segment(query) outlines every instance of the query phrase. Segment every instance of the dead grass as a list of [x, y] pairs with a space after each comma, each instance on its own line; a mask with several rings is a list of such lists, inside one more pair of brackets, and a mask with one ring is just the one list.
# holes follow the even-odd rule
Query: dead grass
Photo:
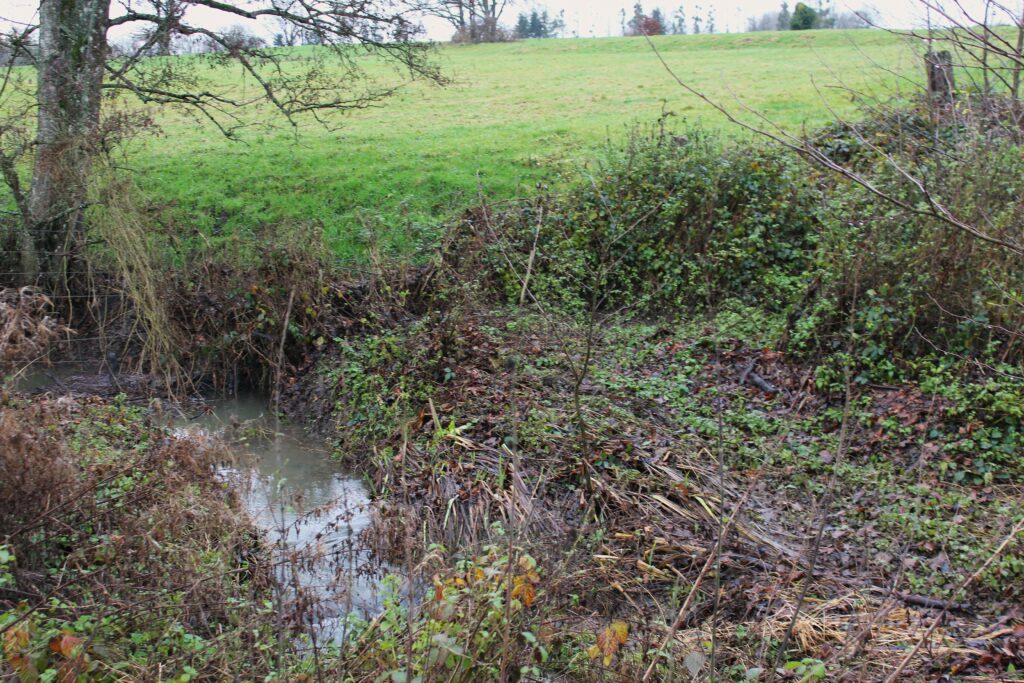
[[[0, 409], [0, 543], [16, 557], [11, 583], [0, 587], [5, 643], [3, 665], [23, 675], [49, 667], [80, 674], [125, 661], [115, 679], [158, 680], [162, 673], [195, 666], [209, 674], [245, 665], [264, 670], [268, 663], [250, 647], [265, 621], [258, 617], [259, 596], [269, 589], [268, 567], [261, 565], [257, 535], [214, 474], [213, 464], [224, 460], [218, 445], [171, 437], [142, 423], [138, 416], [98, 399], [61, 399], [23, 403], [13, 399]], [[75, 663], [49, 640], [56, 630], [76, 640]], [[186, 646], [185, 633], [212, 643], [199, 654]]]
[[0, 368], [10, 370], [47, 356], [50, 349], [69, 334], [70, 330], [59, 322], [54, 313], [51, 299], [38, 290], [30, 287], [0, 289]]

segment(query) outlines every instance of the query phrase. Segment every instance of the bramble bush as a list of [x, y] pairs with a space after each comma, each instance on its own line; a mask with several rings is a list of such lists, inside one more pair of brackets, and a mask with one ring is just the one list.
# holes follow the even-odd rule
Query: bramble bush
[[857, 381], [892, 383], [917, 377], [914, 359], [945, 352], [993, 363], [1020, 362], [1024, 321], [1024, 273], [1014, 253], [983, 241], [928, 214], [922, 191], [899, 170], [925, 179], [930, 196], [962, 220], [999, 239], [1020, 243], [1024, 228], [1024, 155], [1013, 137], [990, 133], [986, 122], [935, 122], [915, 105], [906, 109], [868, 112], [856, 131], [838, 124], [812, 133], [813, 143], [867, 178], [876, 188], [912, 207], [903, 210], [862, 186], [817, 169], [778, 145], [730, 143], [694, 127], [674, 134], [661, 127], [634, 130], [625, 148], [609, 147], [602, 161], [569, 181], [570, 191], [528, 201], [501, 216], [499, 233], [487, 241], [488, 267], [507, 299], [516, 300], [535, 243], [531, 290], [542, 301], [574, 312], [587, 309], [595, 290], [605, 310], [627, 309], [635, 315], [675, 318], [732, 306], [764, 317], [763, 329], [782, 329], [776, 345], [798, 357], [827, 361], [853, 344]]
[[[491, 247], [523, 255], [530, 251], [539, 210], [544, 210], [538, 241], [536, 276], [532, 286], [537, 295], [579, 308], [587, 302], [594, 286], [599, 288], [608, 308], [628, 306], [641, 313], [675, 314], [681, 310], [705, 309], [731, 297], [772, 310], [784, 310], [802, 289], [801, 276], [809, 264], [818, 235], [816, 196], [797, 160], [769, 147], [725, 145], [719, 137], [695, 127], [674, 135], [661, 128], [635, 129], [624, 149], [609, 147], [604, 159], [591, 169], [583, 169], [567, 195], [549, 200], [540, 208], [533, 204], [505, 218], [521, 228], [505, 232], [510, 242]], [[520, 284], [500, 255], [493, 256], [493, 267], [502, 273], [509, 293], [518, 293]]]

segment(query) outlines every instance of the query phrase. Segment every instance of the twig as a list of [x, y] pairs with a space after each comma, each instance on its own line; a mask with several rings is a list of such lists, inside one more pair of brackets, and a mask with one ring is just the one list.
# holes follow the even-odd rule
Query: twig
[[946, 609], [964, 612], [968, 612], [972, 610], [971, 604], [967, 602], [956, 603], [914, 594], [898, 593], [897, 595], [903, 603], [931, 609]]
[[286, 314], [283, 322], [278, 354], [274, 396], [276, 414], [280, 412], [280, 385], [283, 368], [284, 350], [295, 294], [294, 285], [291, 290], [286, 310]]
[[773, 384], [769, 382], [756, 372], [752, 371], [749, 377], [750, 381], [758, 388], [764, 392], [770, 394], [775, 394], [779, 393], [778, 388]]
[[[715, 564], [716, 559], [719, 555], [718, 548], [725, 534], [720, 535], [719, 542], [713, 552], [711, 552], [697, 577], [672, 626], [656, 652], [642, 679], [643, 683], [649, 680], [658, 662], [658, 658], [675, 636], [678, 630], [689, 614], [690, 608], [701, 584], [708, 573]], [[753, 491], [753, 483], [738, 503], [724, 526], [723, 532], [728, 530], [734, 522], [738, 514]]]
[[852, 181], [881, 199], [912, 214], [931, 217], [981, 240], [1003, 248], [1018, 256], [1024, 256], [1024, 246], [988, 234], [978, 228], [959, 219], [935, 198], [922, 181], [898, 164], [892, 156], [859, 134], [855, 127], [851, 129], [861, 143], [883, 156], [894, 169], [917, 189], [924, 201], [924, 208], [915, 203], [889, 193], [852, 168], [834, 161], [826, 152], [812, 144], [789, 133], [778, 125], [773, 123], [763, 114], [748, 107], [744, 108], [774, 130], [760, 127], [741, 120], [731, 111], [723, 105], [689, 84], [677, 75], [651, 40], [645, 36], [650, 47], [666, 71], [680, 87], [715, 109], [734, 125], [767, 138], [800, 155], [809, 161]]
[[949, 600], [944, 604], [943, 608], [933, 620], [926, 631], [907, 655], [901, 661], [893, 672], [885, 679], [885, 683], [894, 683], [900, 676], [908, 664], [917, 654], [925, 643], [929, 640], [931, 635], [944, 618], [946, 614], [953, 605], [953, 599], [963, 591], [979, 577], [997, 558], [1024, 528], [1024, 517], [1013, 528], [986, 560], [973, 574], [963, 580], [957, 588], [951, 592]]
[[533, 244], [530, 252], [519, 298], [519, 305], [521, 308], [524, 304], [535, 259], [539, 237], [544, 216], [544, 210], [542, 205], [535, 230]]

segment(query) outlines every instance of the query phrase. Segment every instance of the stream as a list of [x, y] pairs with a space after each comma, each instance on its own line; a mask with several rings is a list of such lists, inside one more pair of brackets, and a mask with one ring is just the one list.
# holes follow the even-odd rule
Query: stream
[[283, 598], [301, 617], [317, 640], [344, 639], [349, 615], [368, 619], [381, 610], [380, 583], [389, 568], [374, 562], [360, 535], [370, 525], [371, 502], [362, 480], [343, 472], [331, 455], [328, 445], [299, 427], [276, 420], [263, 397], [252, 395], [210, 402], [205, 413], [191, 419], [179, 419], [171, 424], [176, 431], [190, 433], [204, 432], [227, 441], [235, 456], [235, 461], [221, 466], [220, 475], [233, 483], [252, 518], [266, 533], [266, 541], [273, 545], [276, 576]]
[[[164, 423], [180, 436], [212, 437], [225, 443], [232, 454], [218, 469], [219, 476], [231, 483], [255, 523], [265, 532], [265, 543], [272, 549], [279, 606], [303, 625], [303, 630], [318, 642], [344, 639], [351, 617], [370, 619], [382, 610], [381, 581], [394, 568], [374, 560], [361, 534], [371, 525], [371, 499], [361, 479], [344, 471], [333, 457], [328, 443], [297, 426], [276, 419], [264, 395], [244, 394], [234, 398], [198, 402], [162, 409]], [[101, 368], [82, 364], [66, 364], [55, 368], [34, 370], [19, 377], [19, 389], [26, 392], [108, 393], [114, 380]]]

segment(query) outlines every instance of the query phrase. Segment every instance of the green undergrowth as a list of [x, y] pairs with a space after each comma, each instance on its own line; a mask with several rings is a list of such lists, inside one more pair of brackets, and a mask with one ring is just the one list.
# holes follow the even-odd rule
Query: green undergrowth
[[[843, 415], [841, 396], [794, 391], [793, 380], [808, 378], [813, 367], [790, 366], [776, 354], [766, 353], [729, 335], [729, 327], [716, 328], [717, 336], [701, 336], [683, 325], [678, 331], [646, 325], [617, 328], [606, 337], [610, 345], [593, 375], [610, 394], [669, 407], [680, 430], [715, 440], [721, 435], [729, 469], [765, 477], [800, 515], [826, 490], [829, 475], [837, 476], [835, 513], [827, 528], [833, 540], [826, 549], [889, 572], [904, 571], [911, 592], [945, 598], [1022, 514], [1015, 493], [1024, 480], [1024, 453], [1020, 441], [1024, 378], [1004, 375], [976, 381], [957, 375], [969, 369], [941, 355], [922, 361], [922, 380], [897, 387], [854, 387], [848, 440], [840, 446], [839, 435]], [[1024, 547], [1018, 542], [981, 577], [987, 591], [1017, 599], [1024, 574]], [[765, 358], [758, 367], [783, 388], [778, 396], [768, 397], [753, 387], [736, 386], [751, 355]]]
[[[870, 576], [880, 587], [895, 583], [901, 593], [971, 604], [971, 609], [991, 615], [1020, 599], [1024, 576], [1024, 545], [1015, 540], [966, 592], [955, 591], [1021, 517], [1016, 495], [1024, 475], [1016, 436], [1022, 427], [1015, 403], [1023, 381], [1007, 377], [978, 381], [942, 355], [919, 360], [922, 380], [893, 386], [853, 385], [846, 440], [840, 443], [843, 396], [815, 383], [815, 366], [763, 348], [764, 333], [777, 328], [770, 312], [754, 320], [723, 315], [686, 322], [607, 320], [595, 342], [593, 366], [580, 387], [588, 434], [585, 450], [572, 410], [573, 362], [579, 359], [581, 327], [531, 309], [480, 303], [478, 309], [462, 303], [458, 313], [426, 315], [337, 339], [325, 349], [317, 370], [333, 401], [332, 431], [345, 462], [365, 469], [381, 500], [399, 506], [403, 496], [425, 497], [417, 529], [445, 547], [447, 562], [472, 561], [476, 537], [490, 538], [485, 525], [503, 517], [490, 496], [513, 496], [520, 476], [538, 504], [576, 521], [581, 511], [558, 506], [587, 498], [587, 468], [607, 497], [595, 519], [578, 519], [579, 534], [515, 541], [547, 570], [537, 587], [540, 610], [520, 644], [540, 643], [545, 669], [585, 680], [598, 680], [584, 651], [604, 626], [579, 618], [576, 607], [607, 614], [607, 603], [575, 595], [576, 602], [554, 599], [554, 593], [580, 591], [579, 576], [608, 581], [601, 559], [632, 551], [644, 586], [663, 608], [674, 603], [659, 571], [688, 571], [686, 561], [661, 553], [649, 534], [666, 522], [656, 518], [631, 519], [614, 502], [637, 492], [691, 502], [712, 500], [698, 471], [715, 472], [720, 453], [730, 482], [753, 489], [750, 516], [798, 535], [813, 535], [823, 494], [834, 489], [817, 570], [824, 576]], [[761, 662], [743, 649], [779, 645], [745, 635], [769, 618], [751, 605], [758, 617], [733, 623], [737, 636], [727, 639], [737, 680]], [[686, 452], [695, 470], [679, 483], [650, 478], [649, 463]], [[631, 640], [613, 659], [620, 675], [640, 675], [645, 663], [641, 640]], [[756, 373], [778, 389], [769, 394], [740, 379], [753, 359]], [[537, 628], [555, 614], [564, 623], [557, 637]], [[795, 663], [824, 656], [813, 647], [789, 655]], [[818, 584], [810, 594], [825, 603], [836, 596]], [[438, 482], [448, 482], [450, 498], [433, 498]], [[631, 619], [644, 619], [624, 603]]]
[[[893, 166], [928, 179], [928, 196], [967, 223], [984, 225], [987, 236], [1012, 242], [1020, 238], [1020, 178], [1024, 176], [1019, 145], [1014, 139], [950, 121], [931, 121], [920, 103], [899, 109], [868, 110], [855, 135], [844, 129], [821, 129], [815, 138], [822, 147], [843, 142], [847, 161], [874, 189], [842, 179], [771, 143], [738, 145], [700, 128], [655, 126], [635, 130], [626, 146], [608, 148], [600, 165], [569, 180], [570, 191], [540, 195], [495, 213], [498, 225], [486, 241], [484, 272], [507, 300], [518, 301], [524, 275], [529, 269], [531, 291], [540, 302], [582, 315], [595, 306], [633, 316], [680, 320], [725, 316], [723, 322], [746, 327], [760, 342], [817, 364], [816, 379], [822, 387], [836, 390], [848, 366], [857, 384], [894, 384], [927, 378], [930, 362], [917, 360], [944, 354], [974, 362], [983, 373], [1015, 374], [1022, 357], [1019, 258], [1010, 250], [981, 241], [928, 212], [925, 194]], [[906, 204], [903, 208], [878, 197], [877, 191]], [[853, 144], [867, 135], [877, 147]]]

